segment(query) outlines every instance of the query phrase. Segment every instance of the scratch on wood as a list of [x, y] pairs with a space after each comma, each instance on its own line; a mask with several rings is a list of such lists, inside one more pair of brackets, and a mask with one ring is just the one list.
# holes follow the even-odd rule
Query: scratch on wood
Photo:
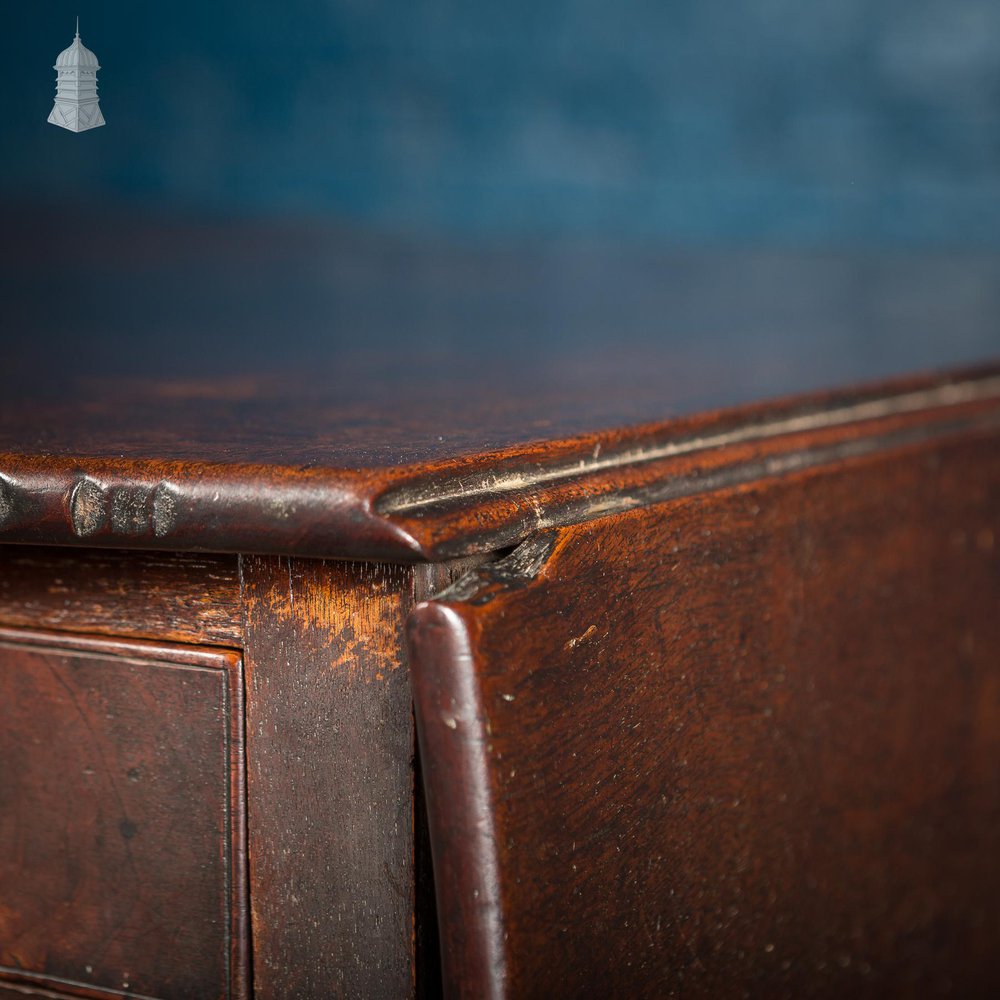
[[593, 623], [580, 635], [570, 639], [564, 646], [564, 650], [570, 650], [590, 638], [597, 630], [597, 626]]

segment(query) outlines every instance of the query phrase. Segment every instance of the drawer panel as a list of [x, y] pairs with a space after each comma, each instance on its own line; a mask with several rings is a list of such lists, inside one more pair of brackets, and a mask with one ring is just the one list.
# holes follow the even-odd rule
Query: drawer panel
[[246, 994], [245, 805], [243, 767], [242, 668], [237, 653], [199, 648], [0, 630], [0, 979], [45, 986], [60, 991], [151, 997], [228, 997]]

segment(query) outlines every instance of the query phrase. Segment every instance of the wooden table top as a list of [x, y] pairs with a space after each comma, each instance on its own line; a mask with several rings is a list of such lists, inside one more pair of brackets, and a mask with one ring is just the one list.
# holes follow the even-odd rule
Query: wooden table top
[[[929, 257], [687, 252], [574, 244], [476, 247], [297, 227], [32, 214], [7, 208], [0, 213], [10, 236], [0, 254], [5, 366], [0, 374], [0, 541], [226, 551], [260, 551], [349, 558], [434, 559], [513, 544], [536, 526], [593, 516], [609, 504], [651, 502], [677, 477], [742, 462], [781, 441], [784, 454], [802, 446], [801, 434], [840, 433], [874, 420], [899, 423], [928, 410], [956, 415], [991, 404], [999, 394], [1000, 258], [972, 254]], [[82, 248], [69, 267], [65, 248]]]

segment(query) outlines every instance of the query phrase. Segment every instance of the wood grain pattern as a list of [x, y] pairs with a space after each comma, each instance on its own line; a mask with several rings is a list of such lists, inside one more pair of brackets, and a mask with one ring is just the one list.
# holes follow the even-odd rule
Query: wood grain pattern
[[414, 973], [413, 800], [413, 729], [408, 677], [401, 652], [401, 625], [413, 599], [412, 572], [404, 567], [247, 557], [242, 560], [246, 631], [250, 862], [255, 991], [262, 997], [406, 996], [412, 994]]
[[14, 984], [0, 986], [0, 999], [5, 1000], [25, 1000], [26, 997], [45, 998], [45, 1000], [62, 1000], [70, 994], [60, 993], [37, 987]]
[[249, 996], [246, 880], [242, 684], [239, 654], [219, 650], [7, 629], [0, 630], [0, 895], [0, 979], [90, 997], [245, 997]]
[[105, 550], [74, 550], [20, 546], [0, 546], [0, 622], [8, 625], [165, 640], [237, 646], [242, 644], [242, 628], [237, 557], [174, 553], [125, 552]]
[[403, 624], [409, 609], [484, 560], [411, 567], [242, 556], [241, 561], [246, 637], [250, 844], [255, 993], [261, 996], [332, 997], [431, 995], [440, 978], [436, 936], [425, 924], [434, 917], [433, 889], [425, 840], [414, 832], [425, 820], [417, 813], [414, 762], [415, 744], [409, 676], [403, 648]]
[[986, 432], [966, 438], [903, 446], [544, 533], [410, 615], [409, 644], [437, 879], [446, 986], [450, 996], [532, 997], [621, 995], [706, 997], [991, 996], [1000, 988], [1000, 571], [1000, 436]]
[[[559, 398], [536, 401], [550, 419], [517, 422], [503, 398], [498, 419], [470, 385], [437, 400], [433, 423], [417, 417], [402, 430], [382, 414], [406, 412], [404, 387], [342, 409], [311, 385], [251, 380], [234, 388], [145, 383], [116, 386], [112, 403], [76, 400], [87, 420], [64, 410], [75, 398], [67, 389], [55, 411], [24, 404], [0, 419], [0, 542], [304, 555], [400, 562], [456, 558], [512, 545], [542, 527], [576, 523], [643, 504], [796, 469], [805, 461], [830, 461], [884, 446], [884, 439], [922, 438], [997, 419], [1000, 375], [996, 367], [720, 411], [707, 410], [666, 421], [631, 425], [604, 421], [599, 414], [619, 416], [646, 369], [633, 370], [604, 401], [599, 377], [581, 383], [575, 419], [561, 421]], [[343, 445], [357, 425], [366, 427], [359, 444]], [[55, 437], [37, 441], [37, 426], [55, 428]], [[668, 396], [661, 398], [661, 414], [674, 408]], [[132, 429], [126, 439], [115, 431], [122, 425]], [[447, 427], [461, 427], [462, 435], [444, 434]], [[246, 433], [249, 412], [255, 432]]]

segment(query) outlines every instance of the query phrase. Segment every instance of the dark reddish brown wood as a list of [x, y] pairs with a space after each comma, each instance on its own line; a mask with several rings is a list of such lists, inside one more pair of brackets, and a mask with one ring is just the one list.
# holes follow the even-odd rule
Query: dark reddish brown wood
[[600, 518], [644, 505], [788, 474], [795, 470], [976, 429], [996, 427], [1000, 421], [1000, 378], [986, 376], [956, 383], [915, 380], [864, 392], [832, 394], [673, 421], [659, 426], [621, 430], [581, 447], [581, 442], [554, 442], [527, 459], [509, 454], [425, 474], [388, 489], [377, 497], [372, 508], [422, 543], [424, 550], [438, 557], [457, 554], [485, 544], [495, 547], [514, 545], [536, 530]]
[[69, 994], [59, 993], [35, 987], [16, 984], [5, 986], [0, 984], [0, 999], [5, 1000], [23, 1000], [27, 997], [46, 998], [46, 1000], [61, 1000]]
[[406, 996], [412, 994], [414, 977], [413, 796], [413, 729], [408, 677], [401, 653], [401, 625], [413, 599], [413, 573], [404, 567], [249, 557], [242, 560], [246, 629], [250, 863], [255, 989], [262, 997]]
[[[441, 972], [440, 943], [432, 854], [422, 772], [418, 754], [415, 763], [414, 798], [414, 863], [415, 917], [415, 994], [418, 1000], [439, 1000], [443, 987]], [[467, 573], [493, 560], [480, 557], [444, 563], [419, 564], [414, 567], [416, 600], [426, 600], [453, 584]]]
[[24, 546], [0, 546], [0, 624], [176, 641], [241, 646], [242, 630], [237, 558], [233, 556], [40, 548]]
[[331, 997], [432, 995], [427, 990], [440, 978], [436, 937], [424, 924], [435, 914], [425, 841], [414, 832], [425, 820], [415, 813], [414, 734], [408, 671], [403, 651], [403, 622], [411, 607], [483, 560], [417, 567], [252, 557], [241, 558], [246, 636], [250, 848], [255, 990], [260, 996]]
[[725, 410], [714, 408], [753, 398], [746, 388], [687, 399], [683, 386], [706, 386], [667, 354], [652, 354], [623, 367], [599, 357], [572, 369], [571, 385], [541, 393], [530, 378], [506, 383], [500, 396], [446, 368], [420, 376], [420, 368], [399, 362], [391, 382], [376, 368], [348, 365], [337, 379], [248, 377], [211, 386], [201, 382], [80, 383], [62, 387], [49, 402], [0, 395], [0, 541], [109, 547], [273, 553], [393, 561], [454, 558], [508, 546], [540, 527], [580, 522], [633, 506], [705, 489], [706, 476], [732, 483], [795, 469], [806, 452], [822, 443], [834, 454], [852, 454], [880, 437], [935, 434], [927, 415], [932, 413], [939, 428], [996, 419], [1000, 374], [996, 367]]
[[86, 996], [161, 996], [244, 997], [249, 996], [246, 882], [242, 680], [239, 654], [222, 650], [4, 629], [0, 637], [0, 979]]
[[874, 452], [542, 534], [410, 615], [409, 642], [435, 861], [446, 982], [451, 996], [865, 996], [992, 996], [1000, 990], [1000, 435], [982, 432], [965, 437], [886, 446]]

